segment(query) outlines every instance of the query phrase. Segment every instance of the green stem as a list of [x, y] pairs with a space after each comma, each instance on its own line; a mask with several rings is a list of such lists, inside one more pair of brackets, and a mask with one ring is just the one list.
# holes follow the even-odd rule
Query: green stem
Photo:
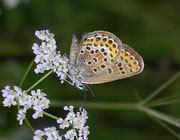
[[180, 72], [178, 72], [166, 82], [156, 90], [152, 93], [146, 98], [141, 102], [140, 101], [140, 105], [144, 105], [145, 104], [149, 101], [156, 96], [163, 90], [178, 78], [179, 78], [180, 74]]
[[43, 114], [47, 116], [56, 120], [58, 120], [58, 117], [55, 116], [44, 111]]
[[[85, 108], [98, 109], [113, 110], [137, 110], [138, 108], [138, 104], [136, 103], [113, 103], [97, 102], [86, 102], [84, 106]], [[79, 101], [51, 101], [51, 107], [60, 107], [60, 106], [62, 107], [66, 105], [73, 105], [77, 107], [81, 107], [83, 106], [83, 102], [81, 101], [77, 102]]]
[[180, 135], [171, 128], [166, 124], [162, 121], [154, 117], [151, 117], [152, 119], [158, 123], [168, 131], [173, 135], [178, 138], [180, 138]]
[[164, 101], [158, 102], [157, 101], [155, 102], [149, 103], [145, 106], [150, 107], [154, 107], [166, 105], [177, 103], [179, 103], [180, 101], [180, 99], [176, 99], [172, 100]]
[[25, 121], [27, 125], [34, 134], [34, 130], [27, 118], [25, 118]]
[[25, 80], [34, 62], [34, 58], [29, 65], [24, 75], [23, 74], [23, 78], [22, 78], [20, 83], [19, 86], [21, 88], [23, 83], [24, 83]]
[[[138, 104], [139, 103], [113, 103], [97, 102], [86, 102], [84, 106], [86, 108], [96, 109], [111, 110], [138, 110], [147, 114], [151, 116], [155, 117], [168, 123], [177, 127], [180, 127], [180, 123], [179, 123], [178, 119], [175, 118], [167, 115], [158, 111], [148, 108]], [[60, 101], [51, 101], [51, 107], [58, 107], [68, 105], [73, 105], [77, 107], [81, 107], [82, 106], [82, 102], [68, 101], [70, 102]]]
[[180, 128], [180, 124], [179, 120], [171, 116], [169, 116], [165, 114], [155, 110], [148, 108], [144, 107], [140, 106], [142, 107], [139, 107], [139, 110], [146, 113], [147, 114], [158, 119], [163, 120], [163, 121], [175, 126], [179, 128]]
[[[24, 75], [23, 76], [23, 77], [20, 82], [19, 87], [21, 88], [30, 70], [34, 62], [34, 58], [29, 65]], [[34, 133], [34, 130], [32, 126], [28, 120], [29, 119], [25, 118], [25, 122], [31, 131]], [[18, 104], [18, 109], [19, 111], [20, 107]]]
[[53, 71], [52, 70], [47, 73], [40, 79], [30, 87], [25, 91], [28, 92], [31, 90], [36, 86], [42, 81], [50, 75]]

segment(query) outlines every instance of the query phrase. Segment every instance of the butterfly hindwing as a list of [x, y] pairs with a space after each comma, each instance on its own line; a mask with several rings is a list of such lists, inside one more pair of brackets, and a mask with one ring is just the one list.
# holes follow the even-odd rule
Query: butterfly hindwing
[[144, 64], [143, 60], [140, 55], [136, 52], [130, 47], [127, 45], [123, 44], [122, 52], [118, 55], [120, 56], [115, 63], [114, 63], [107, 68], [102, 71], [96, 75], [92, 75], [92, 76], [85, 79], [86, 80], [82, 82], [88, 84], [97, 84], [101, 83], [110, 82], [116, 80], [123, 79], [129, 77], [130, 77], [139, 73], [143, 70], [144, 66]]

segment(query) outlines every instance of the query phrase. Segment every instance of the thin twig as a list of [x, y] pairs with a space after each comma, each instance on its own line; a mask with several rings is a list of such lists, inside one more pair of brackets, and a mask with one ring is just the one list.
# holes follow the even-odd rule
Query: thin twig
[[34, 58], [29, 65], [24, 75], [23, 76], [23, 77], [20, 82], [19, 87], [22, 87], [22, 85], [24, 82], [32, 66], [34, 62]]
[[180, 77], [180, 72], [178, 72], [166, 82], [156, 90], [152, 93], [146, 98], [141, 102], [140, 101], [140, 105], [144, 105], [145, 104], [149, 101], [156, 96], [169, 85], [175, 81], [176, 79]]
[[[23, 76], [23, 77], [20, 82], [19, 87], [21, 88], [30, 70], [31, 69], [34, 62], [34, 58], [29, 65], [24, 75]], [[28, 120], [29, 119], [25, 118], [25, 122], [31, 131], [34, 133], [34, 130], [32, 126]], [[19, 111], [20, 107], [18, 104], [18, 109]]]
[[58, 120], [58, 117], [55, 116], [44, 111], [43, 110], [43, 114], [47, 116], [56, 120]]
[[29, 119], [25, 118], [25, 121], [30, 130], [34, 133], [34, 130], [32, 126], [28, 120]]
[[25, 91], [28, 92], [31, 90], [41, 82], [50, 75], [53, 71], [52, 70], [47, 73], [35, 83], [30, 87]]
[[180, 97], [179, 99], [175, 99], [166, 101], [162, 101], [158, 102], [157, 101], [155, 102], [151, 102], [146, 104], [147, 107], [154, 107], [166, 105], [177, 103], [180, 103]]
[[[112, 103], [102, 102], [85, 102], [84, 106], [85, 108], [96, 109], [114, 110], [137, 110], [138, 108], [138, 103], [116, 103], [110, 102]], [[51, 107], [62, 107], [66, 105], [73, 105], [77, 107], [81, 107], [82, 105], [82, 101], [51, 101]]]
[[170, 127], [162, 121], [154, 117], [151, 117], [151, 118], [163, 127], [173, 135], [178, 138], [180, 138], [180, 135]]
[[138, 109], [140, 109], [140, 111], [144, 112], [149, 115], [164, 121], [170, 124], [179, 128], [180, 128], [180, 123], [178, 119], [168, 115], [152, 109], [146, 107], [142, 107], [142, 106]]

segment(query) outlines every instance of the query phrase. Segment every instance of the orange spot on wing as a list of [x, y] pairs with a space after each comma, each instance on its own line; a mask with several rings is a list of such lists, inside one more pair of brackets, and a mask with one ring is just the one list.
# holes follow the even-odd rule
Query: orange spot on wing
[[114, 50], [111, 54], [113, 55], [113, 58], [118, 55], [114, 53], [116, 52]]
[[93, 42], [95, 45], [99, 45], [100, 41], [96, 41], [96, 38], [94, 38]]
[[83, 44], [85, 45], [89, 44], [92, 45], [92, 41], [84, 41]]
[[111, 54], [112, 54], [114, 62], [116, 60], [117, 56], [118, 53], [116, 53], [116, 49], [113, 49]]
[[103, 41], [103, 36], [100, 41], [101, 44], [103, 45], [107, 44], [107, 43]]
[[135, 72], [140, 70], [140, 66], [139, 65], [135, 65], [134, 62], [137, 61], [136, 59], [130, 60], [130, 56], [133, 56], [131, 54], [127, 56], [125, 56], [126, 51], [122, 52], [120, 53], [122, 54], [120, 54], [124, 61], [126, 59], [131, 66], [132, 66], [131, 70], [133, 71], [131, 72]]
[[84, 41], [83, 43], [85, 46], [88, 42], [89, 41]]

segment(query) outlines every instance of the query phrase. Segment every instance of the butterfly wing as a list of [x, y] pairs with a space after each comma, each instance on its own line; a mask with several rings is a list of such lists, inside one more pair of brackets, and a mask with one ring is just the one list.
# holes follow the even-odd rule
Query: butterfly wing
[[[93, 78], [95, 79], [95, 77], [102, 73], [103, 73], [104, 69], [108, 68], [118, 60], [120, 56], [118, 55], [121, 53], [122, 49], [122, 42], [113, 34], [109, 32], [103, 31], [96, 31], [84, 35], [79, 45], [81, 48], [79, 51], [75, 64], [75, 66], [78, 70], [79, 72], [76, 77], [80, 82], [90, 81], [92, 77]], [[96, 79], [99, 82], [98, 80], [103, 80], [101, 79]]]
[[79, 43], [77, 38], [74, 34], [72, 37], [72, 41], [70, 51], [70, 57], [69, 55], [70, 60], [70, 64], [74, 66], [78, 55], [79, 51], [81, 48], [79, 45]]
[[143, 60], [140, 55], [136, 52], [130, 47], [124, 44], [113, 34], [109, 32], [103, 31], [96, 31], [84, 35], [79, 45], [77, 47], [78, 41], [73, 41], [76, 43], [72, 43], [71, 47], [70, 58], [70, 62], [74, 65], [73, 68], [76, 68], [77, 72], [76, 74], [73, 74], [80, 83], [89, 84], [96, 84], [108, 82], [112, 81], [129, 77], [135, 75], [139, 73], [143, 70], [144, 64]]
[[110, 66], [99, 73], [90, 77], [85, 78], [83, 82], [83, 83], [88, 84], [96, 84], [108, 82], [116, 80], [123, 79], [129, 77], [130, 77], [139, 73], [143, 70], [144, 66], [144, 63], [142, 57], [130, 47], [127, 45], [123, 44], [122, 52], [120, 53], [120, 57], [118, 58], [116, 62], [111, 65], [108, 65]]

